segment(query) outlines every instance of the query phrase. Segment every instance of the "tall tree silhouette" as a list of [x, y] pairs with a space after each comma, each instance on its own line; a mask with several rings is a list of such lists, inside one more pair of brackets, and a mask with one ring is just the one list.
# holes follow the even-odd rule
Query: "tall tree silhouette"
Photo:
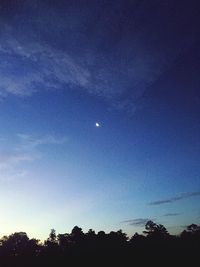
[[37, 255], [39, 248], [39, 244], [38, 246], [39, 240], [35, 239], [29, 239], [26, 233], [24, 232], [17, 232], [8, 236], [4, 236], [1, 241], [4, 254], [6, 254], [12, 256], [25, 256]]
[[165, 238], [169, 236], [169, 234], [166, 228], [161, 224], [157, 224], [150, 220], [146, 223], [145, 228], [147, 230], [143, 231], [147, 236], [148, 237], [156, 239]]

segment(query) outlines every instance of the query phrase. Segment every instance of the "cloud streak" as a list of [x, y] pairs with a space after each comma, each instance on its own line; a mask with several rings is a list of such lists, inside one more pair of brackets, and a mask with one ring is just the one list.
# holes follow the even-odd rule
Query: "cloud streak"
[[167, 213], [162, 216], [167, 217], [172, 217], [179, 216], [181, 214], [179, 213]]
[[138, 218], [134, 219], [126, 220], [122, 221], [122, 223], [127, 223], [132, 226], [136, 226], [138, 227], [142, 226], [141, 227], [145, 226], [145, 225], [149, 220], [153, 220], [152, 219], [146, 218]]
[[41, 146], [46, 145], [61, 145], [67, 142], [68, 139], [65, 137], [63, 137], [57, 138], [51, 135], [40, 136], [36, 137], [31, 135], [18, 133], [17, 136], [20, 140], [21, 142], [19, 146], [19, 149], [34, 149]]
[[180, 200], [189, 198], [193, 197], [197, 197], [200, 196], [200, 191], [195, 191], [197, 192], [192, 192], [182, 193], [181, 195], [173, 197], [166, 199], [153, 201], [148, 203], [148, 205], [159, 205], [173, 203]]

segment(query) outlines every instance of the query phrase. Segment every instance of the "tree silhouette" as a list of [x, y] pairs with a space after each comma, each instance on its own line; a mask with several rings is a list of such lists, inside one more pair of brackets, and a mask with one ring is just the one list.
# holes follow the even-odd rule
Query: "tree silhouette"
[[129, 242], [130, 244], [135, 245], [135, 244], [138, 245], [143, 244], [144, 240], [145, 240], [145, 236], [137, 233], [137, 232], [130, 238]]
[[38, 246], [39, 240], [35, 239], [29, 239], [26, 233], [24, 232], [17, 232], [8, 236], [4, 236], [1, 241], [2, 245], [2, 248], [5, 254], [12, 256], [35, 255], [37, 255], [39, 248], [39, 244]]
[[169, 234], [166, 228], [161, 224], [157, 224], [150, 220], [146, 223], [145, 228], [147, 230], [143, 231], [147, 236], [148, 237], [156, 239], [165, 238], [169, 236]]
[[80, 243], [82, 243], [84, 239], [84, 234], [82, 230], [83, 229], [77, 226], [75, 226], [72, 230], [70, 236], [70, 241], [75, 245], [80, 245]]
[[187, 226], [186, 230], [184, 230], [181, 234], [181, 238], [186, 239], [187, 239], [187, 242], [192, 240], [194, 241], [195, 239], [195, 242], [200, 239], [200, 226], [196, 224], [191, 224]]
[[199, 234], [200, 232], [200, 226], [196, 224], [192, 224], [188, 226], [187, 227], [187, 231], [191, 233], [192, 234]]
[[165, 261], [169, 258], [168, 266], [171, 264], [171, 258], [176, 259], [180, 266], [181, 259], [184, 263], [188, 261], [188, 266], [193, 266], [193, 263], [199, 254], [200, 236], [200, 226], [196, 224], [190, 224], [180, 235], [174, 236], [170, 235], [166, 229], [162, 224], [157, 224], [150, 220], [145, 225], [144, 235], [136, 233], [129, 239], [126, 234], [121, 230], [108, 232], [100, 231], [96, 234], [94, 230], [90, 229], [87, 233], [83, 232], [82, 228], [75, 226], [70, 233], [58, 234], [57, 236], [55, 230], [51, 229], [49, 236], [42, 244], [36, 239], [30, 239], [25, 232], [17, 232], [8, 236], [4, 236], [0, 241], [0, 261], [2, 266], [13, 267], [28, 267], [42, 267], [49, 266], [53, 267], [68, 266], [80, 266], [81, 259], [81, 265], [92, 266], [128, 266], [129, 261], [138, 260], [142, 266], [147, 258], [149, 263], [155, 263], [158, 259], [159, 254]]
[[58, 253], [58, 240], [57, 238], [55, 229], [51, 229], [50, 233], [48, 238], [44, 243], [46, 249], [44, 250], [46, 254], [47, 253], [51, 258], [52, 253], [56, 253], [54, 254]]
[[65, 251], [69, 248], [70, 244], [70, 237], [69, 239], [70, 235], [67, 233], [63, 234], [58, 234], [57, 238], [59, 247], [60, 247], [61, 251]]

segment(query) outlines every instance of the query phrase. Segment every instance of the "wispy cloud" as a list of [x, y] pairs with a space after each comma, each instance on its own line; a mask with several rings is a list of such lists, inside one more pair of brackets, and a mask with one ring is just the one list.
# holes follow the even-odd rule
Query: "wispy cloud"
[[0, 180], [2, 182], [9, 182], [22, 179], [28, 177], [30, 174], [30, 172], [24, 169], [18, 170], [14, 168], [12, 169], [7, 170], [9, 169], [5, 170], [7, 171], [3, 170], [3, 172], [1, 169]]
[[145, 225], [149, 220], [153, 220], [152, 219], [146, 218], [135, 218], [137, 219], [133, 219], [122, 221], [122, 223], [126, 223], [132, 226], [139, 226], [137, 227], [141, 226], [145, 226]]
[[[105, 99], [114, 101], [126, 91], [129, 87], [131, 83], [127, 79], [125, 70], [121, 71], [119, 70], [119, 66], [113, 68], [110, 60], [105, 58], [99, 58], [99, 54], [95, 55], [96, 59], [92, 64], [87, 60], [88, 55], [83, 55], [81, 59], [71, 55], [66, 51], [54, 48], [50, 45], [45, 43], [41, 43], [37, 40], [30, 43], [19, 40], [11, 34], [12, 28], [10, 33], [5, 35], [0, 46], [0, 52], [3, 59], [3, 63], [0, 67], [1, 75], [0, 95], [5, 96], [11, 94], [19, 96], [29, 96], [41, 90], [56, 89], [64, 88], [67, 89], [81, 89], [89, 93]], [[135, 89], [132, 93], [133, 97], [138, 97], [137, 94], [141, 94], [141, 90]], [[123, 102], [123, 104], [115, 103], [115, 106], [121, 108], [127, 105]], [[146, 77], [146, 81], [148, 82], [148, 78]]]
[[42, 88], [48, 89], [49, 88], [58, 88], [62, 85], [73, 86], [80, 86], [84, 87], [88, 84], [90, 75], [89, 71], [76, 62], [76, 60], [68, 55], [68, 54], [53, 48], [45, 44], [42, 45], [37, 42], [29, 44], [21, 42], [9, 35], [4, 38], [4, 47], [1, 45], [0, 52], [3, 56], [3, 64], [0, 68], [1, 72], [1, 82], [0, 91], [2, 95], [10, 94], [28, 96]]
[[[97, 59], [91, 61], [87, 59], [88, 55], [83, 55], [81, 59], [71, 55], [66, 51], [54, 48], [52, 46], [36, 41], [30, 43], [19, 40], [10, 33], [5, 36], [0, 47], [0, 51], [3, 63], [0, 68], [1, 73], [0, 76], [1, 80], [0, 93], [3, 97], [11, 94], [19, 96], [29, 96], [41, 89], [45, 90], [52, 89], [66, 88], [81, 89], [89, 93], [105, 99], [112, 102], [115, 107], [119, 109], [125, 109], [130, 108], [130, 101], [126, 97], [127, 91], [131, 90], [131, 99], [132, 105], [142, 96], [146, 89], [151, 84], [163, 73], [164, 64], [156, 64], [149, 56], [135, 55], [133, 62], [130, 66], [126, 66], [126, 61], [122, 64], [121, 58], [111, 57], [100, 57], [98, 54], [94, 55]], [[120, 59], [120, 65], [117, 63]]]
[[14, 150], [12, 151], [5, 151], [0, 153], [0, 170], [3, 170], [12, 168], [17, 165], [21, 163], [22, 162], [28, 161], [32, 161], [33, 160], [33, 156], [30, 155], [30, 154], [22, 152], [18, 152]]
[[[25, 134], [17, 134], [17, 138], [15, 143], [12, 148], [13, 149], [8, 149], [0, 152], [0, 172], [1, 170], [0, 180], [11, 180], [14, 178], [23, 177], [29, 172], [24, 170], [24, 163], [30, 163], [37, 160], [43, 156], [40, 147], [46, 145], [60, 145], [64, 144], [68, 139], [64, 137], [57, 138], [51, 135], [40, 136], [36, 136]], [[9, 140], [6, 141], [9, 143]]]
[[[179, 28], [183, 29], [182, 20], [188, 14], [181, 14], [182, 10], [178, 13], [173, 9], [175, 13], [180, 19], [169, 21], [166, 6], [158, 5], [160, 12], [152, 11], [147, 3], [135, 4], [127, 4], [127, 10], [121, 7], [117, 2], [112, 4], [112, 9], [107, 5], [99, 5], [99, 9], [93, 8], [97, 5], [84, 5], [81, 9], [75, 5], [70, 6], [64, 1], [62, 5], [65, 11], [54, 9], [47, 3], [38, 3], [34, 6], [32, 2], [28, 4], [23, 3], [23, 8], [18, 9], [19, 14], [12, 19], [3, 17], [1, 26], [0, 47], [1, 62], [0, 73], [1, 82], [0, 87], [0, 95], [5, 97], [11, 94], [21, 96], [29, 96], [36, 92], [43, 90], [63, 88], [67, 89], [83, 90], [88, 93], [104, 99], [119, 109], [134, 109], [138, 101], [144, 94], [161, 76], [170, 67], [180, 54], [187, 50], [194, 43], [196, 31], [194, 27], [183, 28], [186, 30], [181, 32]], [[162, 33], [165, 27], [166, 34]], [[27, 26], [23, 21], [28, 21]]]
[[36, 159], [35, 154], [30, 153], [27, 151], [17, 151], [14, 146], [14, 148], [6, 151], [5, 150], [0, 152], [0, 181], [3, 182], [8, 182], [26, 177], [30, 174], [29, 173], [25, 168], [25, 165], [27, 168], [27, 163], [30, 163]]
[[65, 143], [68, 139], [65, 137], [56, 138], [56, 137], [51, 135], [39, 136], [34, 136], [26, 134], [18, 133], [17, 135], [19, 138], [21, 142], [19, 146], [19, 149], [33, 149], [43, 145], [61, 145]]
[[170, 217], [179, 216], [181, 214], [179, 213], [167, 213], [162, 216], [166, 217]]
[[172, 197], [167, 199], [152, 201], [154, 202], [149, 202], [148, 205], [159, 205], [171, 203], [184, 199], [193, 197], [197, 197], [200, 196], [200, 191], [195, 191], [197, 192], [191, 192], [183, 193], [178, 196]]

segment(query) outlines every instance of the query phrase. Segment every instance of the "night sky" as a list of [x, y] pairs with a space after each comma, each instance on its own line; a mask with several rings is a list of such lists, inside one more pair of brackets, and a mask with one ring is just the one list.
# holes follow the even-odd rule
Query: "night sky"
[[137, 232], [141, 233], [147, 220], [164, 224], [170, 233], [180, 233], [185, 225], [200, 222], [200, 17], [200, 1], [168, 0], [117, 0], [113, 1], [99, 0], [58, 0], [0, 0], [0, 7], [0, 215], [0, 236], [18, 231], [25, 231], [28, 235], [43, 239], [47, 237], [52, 227], [59, 233], [69, 232], [76, 224], [86, 232], [91, 228], [97, 232], [101, 230], [108, 231], [121, 229], [130, 236]]

